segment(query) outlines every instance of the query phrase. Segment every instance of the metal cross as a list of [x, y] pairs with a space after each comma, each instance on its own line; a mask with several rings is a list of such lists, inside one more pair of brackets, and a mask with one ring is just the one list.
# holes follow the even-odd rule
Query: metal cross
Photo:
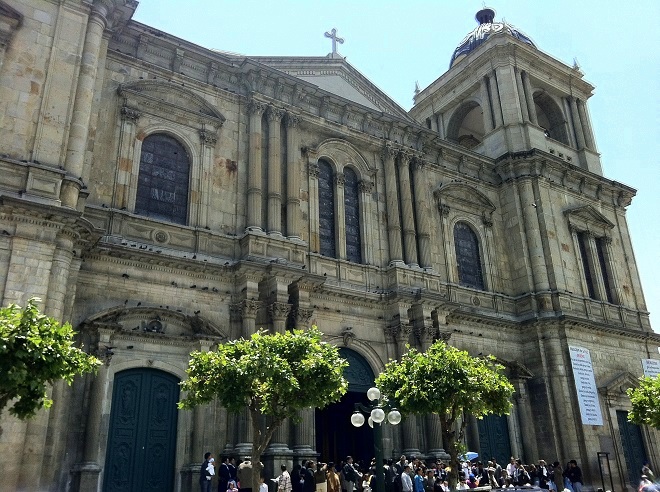
[[333, 54], [337, 53], [337, 43], [343, 44], [344, 43], [344, 39], [339, 37], [336, 35], [337, 31], [334, 27], [330, 32], [325, 32], [324, 36], [332, 39], [332, 52]]

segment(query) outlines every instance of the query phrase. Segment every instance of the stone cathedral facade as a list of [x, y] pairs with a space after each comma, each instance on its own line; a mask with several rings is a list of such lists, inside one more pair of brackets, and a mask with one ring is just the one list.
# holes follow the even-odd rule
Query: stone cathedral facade
[[[467, 446], [485, 457], [514, 455], [528, 462], [578, 459], [589, 484], [600, 486], [599, 463], [618, 490], [632, 485], [644, 458], [660, 466], [660, 432], [626, 423], [630, 402], [624, 393], [658, 357], [659, 336], [651, 329], [626, 221], [626, 210], [637, 191], [604, 177], [586, 103], [594, 90], [579, 70], [537, 49], [532, 39], [484, 8], [477, 16], [479, 24], [455, 49], [447, 47], [448, 70], [415, 97], [415, 105], [408, 113], [335, 52], [323, 57], [251, 57], [206, 49], [132, 20], [135, 0], [2, 0], [0, 4], [0, 291], [3, 306], [38, 296], [45, 313], [73, 324], [83, 344], [105, 361], [98, 374], [52, 387], [53, 407], [24, 423], [3, 414], [0, 447], [3, 490], [192, 490], [204, 451], [240, 456], [250, 449], [251, 435], [244, 415], [231, 415], [218, 405], [177, 412], [178, 383], [185, 375], [189, 354], [264, 329], [276, 332], [316, 324], [349, 360], [350, 391], [344, 401], [323, 411], [310, 409], [278, 431], [264, 459], [269, 469], [319, 455], [323, 461], [342, 459], [344, 454], [370, 455], [368, 429], [352, 430], [348, 417], [386, 361], [400, 357], [408, 345], [424, 349], [438, 338], [475, 355], [496, 355], [516, 389], [511, 415], [477, 421], [469, 416]], [[385, 454], [444, 455], [438, 419], [416, 416], [385, 430]], [[576, 383], [571, 347], [590, 355], [595, 390], [584, 392]], [[586, 417], [578, 402], [591, 401]]]

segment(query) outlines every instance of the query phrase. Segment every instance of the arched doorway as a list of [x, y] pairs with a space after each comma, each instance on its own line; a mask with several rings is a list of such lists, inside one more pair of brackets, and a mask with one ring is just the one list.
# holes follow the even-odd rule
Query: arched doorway
[[374, 454], [373, 430], [367, 425], [357, 428], [353, 427], [350, 421], [350, 417], [354, 410], [356, 403], [368, 404], [366, 391], [374, 385], [374, 373], [365, 358], [353, 350], [343, 347], [339, 349], [341, 355], [349, 362], [349, 366], [345, 369], [344, 374], [349, 383], [348, 392], [340, 402], [330, 405], [322, 410], [317, 409], [315, 414], [316, 428], [316, 449], [320, 456], [319, 459], [324, 462], [333, 461], [337, 464], [348, 455], [352, 456], [356, 463], [362, 463], [368, 465]]
[[480, 459], [485, 461], [493, 457], [503, 466], [508, 463], [511, 456], [511, 448], [509, 436], [507, 416], [487, 415], [482, 419], [478, 421], [478, 429], [480, 449]]
[[140, 490], [145, 491], [173, 491], [174, 482], [177, 424], [177, 404], [179, 397], [179, 379], [173, 375], [155, 369], [137, 368], [119, 372], [115, 375], [104, 476], [103, 492], [112, 492]]

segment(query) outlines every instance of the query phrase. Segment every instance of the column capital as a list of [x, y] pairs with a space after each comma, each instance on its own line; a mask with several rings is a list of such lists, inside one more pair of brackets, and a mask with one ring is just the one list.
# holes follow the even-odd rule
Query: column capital
[[374, 183], [370, 181], [361, 180], [358, 185], [359, 187], [360, 192], [365, 193], [371, 193], [373, 190]]
[[249, 113], [260, 116], [266, 111], [267, 107], [266, 103], [253, 98], [249, 101], [248, 106]]
[[291, 128], [295, 128], [299, 126], [301, 120], [300, 115], [298, 115], [293, 113], [287, 112], [286, 115], [286, 119], [285, 117], [287, 127]]
[[262, 301], [250, 300], [246, 299], [234, 304], [232, 307], [236, 314], [240, 316], [243, 319], [254, 319], [262, 305]]
[[201, 142], [208, 145], [213, 146], [216, 144], [217, 140], [217, 133], [202, 129], [199, 132]]
[[345, 176], [343, 173], [339, 172], [334, 174], [334, 181], [337, 186], [339, 186], [343, 187], [345, 183]]
[[604, 244], [609, 245], [612, 243], [612, 237], [607, 235], [600, 237]]
[[268, 307], [268, 312], [271, 318], [276, 321], [286, 320], [292, 308], [291, 304], [280, 302], [272, 302]]
[[314, 162], [310, 162], [308, 165], [308, 172], [309, 176], [314, 178], [318, 178], [319, 176], [320, 171], [318, 163]]
[[402, 167], [408, 167], [413, 159], [413, 153], [407, 150], [402, 150], [399, 154], [400, 159], [399, 160], [399, 166]]
[[492, 228], [493, 224], [492, 216], [484, 214], [482, 216], [482, 224], [487, 228]]
[[285, 113], [284, 110], [273, 106], [269, 106], [267, 114], [269, 121], [273, 122], [277, 122], [281, 121]]
[[417, 170], [418, 171], [422, 171], [426, 165], [427, 164], [426, 160], [423, 159], [423, 154], [419, 153], [421, 154], [416, 154], [413, 156], [412, 163], [413, 169]]
[[450, 207], [450, 206], [439, 202], [437, 206], [438, 208], [438, 210], [443, 217], [447, 217], [449, 214], [451, 208]]
[[293, 315], [295, 319], [297, 327], [303, 326], [308, 327], [314, 312], [314, 308], [304, 308], [298, 307], [293, 309]]
[[141, 115], [140, 111], [134, 108], [127, 106], [122, 106], [121, 111], [121, 120], [129, 121], [133, 123], [137, 122]]
[[390, 159], [395, 159], [398, 155], [400, 153], [400, 149], [393, 143], [388, 141], [384, 147], [381, 152], [381, 157], [383, 160]]

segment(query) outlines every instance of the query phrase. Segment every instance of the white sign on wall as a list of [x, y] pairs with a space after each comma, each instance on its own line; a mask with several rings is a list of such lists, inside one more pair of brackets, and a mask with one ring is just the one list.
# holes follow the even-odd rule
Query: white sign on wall
[[582, 422], [585, 425], [603, 425], [603, 421], [595, 379], [594, 372], [589, 350], [584, 348], [579, 347], [569, 346], [569, 350]]
[[648, 377], [658, 377], [660, 374], [660, 360], [654, 359], [642, 359], [642, 363], [644, 375]]

